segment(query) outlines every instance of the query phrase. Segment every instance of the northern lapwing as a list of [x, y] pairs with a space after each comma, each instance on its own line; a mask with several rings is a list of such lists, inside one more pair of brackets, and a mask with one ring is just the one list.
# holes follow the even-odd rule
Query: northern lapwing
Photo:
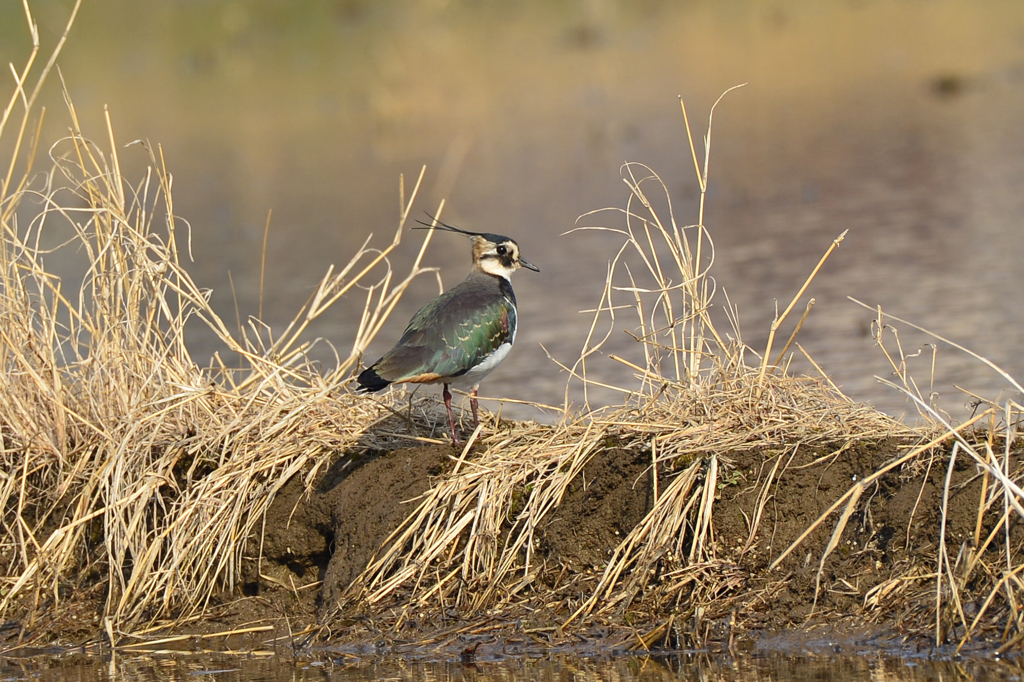
[[357, 377], [361, 391], [376, 392], [394, 383], [443, 384], [442, 392], [454, 444], [460, 443], [452, 410], [449, 386], [470, 390], [474, 426], [478, 425], [477, 389], [480, 383], [508, 354], [515, 340], [517, 324], [517, 303], [510, 279], [513, 272], [521, 267], [539, 272], [539, 268], [520, 256], [518, 244], [509, 237], [488, 233], [473, 233], [437, 221], [423, 224], [426, 228], [458, 233], [471, 237], [473, 268], [464, 281], [430, 301], [413, 316], [397, 344]]

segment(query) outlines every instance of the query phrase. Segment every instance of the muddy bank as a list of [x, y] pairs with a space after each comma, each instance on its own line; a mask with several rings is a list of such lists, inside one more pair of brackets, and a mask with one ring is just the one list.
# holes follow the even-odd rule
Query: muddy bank
[[[444, 446], [416, 447], [340, 462], [307, 491], [297, 476], [278, 496], [265, 522], [262, 563], [247, 571], [245, 592], [252, 598], [224, 606], [227, 622], [288, 616], [291, 629], [317, 628], [315, 637], [350, 647], [408, 645], [456, 648], [476, 641], [508, 651], [589, 641], [626, 650], [639, 647], [752, 646], [769, 634], [848, 621], [870, 638], [891, 643], [933, 638], [936, 565], [948, 447], [893, 469], [867, 486], [832, 551], [821, 561], [843, 507], [831, 515], [773, 570], [768, 566], [856, 482], [907, 452], [916, 443], [887, 439], [878, 442], [805, 446], [799, 444], [717, 455], [722, 474], [714, 503], [712, 560], [693, 565], [667, 551], [639, 592], [623, 606], [565, 624], [584, 598], [594, 591], [609, 559], [679, 472], [662, 463], [654, 476], [649, 451], [611, 443], [595, 452], [536, 530], [532, 561], [539, 567], [517, 590], [476, 610], [465, 604], [440, 605], [423, 599], [411, 610], [399, 599], [370, 604], [354, 599], [350, 586], [424, 494], [451, 471], [460, 453]], [[978, 512], [987, 483], [974, 464], [962, 456], [951, 471], [945, 528], [947, 552], [964, 558], [978, 537], [986, 538], [998, 517]], [[983, 592], [959, 594], [963, 619], [953, 618], [944, 639], [953, 642], [964, 633], [959, 621], [979, 613]], [[990, 605], [986, 615], [995, 625], [1005, 613]], [[996, 557], [996, 542], [982, 550]]]
[[[387, 595], [368, 598], [364, 570], [432, 490], [475, 463], [476, 451], [463, 460], [453, 447], [429, 446], [357, 455], [342, 454], [310, 484], [298, 473], [277, 493], [258, 535], [252, 538], [238, 586], [220, 595], [202, 615], [140, 637], [115, 632], [115, 642], [141, 652], [153, 638], [190, 634], [159, 649], [218, 650], [279, 650], [322, 643], [352, 654], [396, 653], [474, 657], [516, 655], [554, 649], [578, 653], [693, 648], [739, 652], [778, 650], [782, 640], [806, 648], [842, 635], [845, 641], [888, 650], [927, 649], [935, 643], [935, 574], [943, 531], [949, 574], [969, 578], [944, 589], [942, 643], [954, 646], [971, 626], [970, 648], [992, 650], [1015, 638], [1003, 636], [1012, 613], [991, 590], [1007, 542], [1015, 549], [1023, 539], [1018, 525], [999, 526], [1004, 501], [991, 495], [991, 483], [968, 457], [959, 456], [947, 478], [950, 447], [947, 443], [889, 470], [865, 486], [832, 548], [822, 560], [846, 504], [835, 504], [859, 481], [905, 455], [920, 442], [892, 438], [856, 443], [792, 444], [694, 456], [653, 466], [650, 451], [624, 439], [608, 437], [589, 456], [536, 526], [529, 549], [529, 569], [495, 586], [475, 576], [467, 580], [446, 562], [471, 539], [472, 526], [460, 532], [444, 555], [422, 559], [431, 569]], [[660, 547], [657, 559], [641, 572], [639, 562], [627, 567], [614, 590], [601, 583], [610, 563], [681, 476], [694, 472], [697, 487], [714, 460], [718, 468], [708, 539], [701, 561], [690, 560], [693, 524], [683, 524], [681, 547]], [[30, 642], [72, 644], [106, 642], [102, 614], [103, 586], [84, 575], [61, 605], [36, 622], [10, 622], [0, 632], [0, 645], [13, 649]], [[529, 482], [513, 496], [497, 546], [510, 542], [512, 528], [532, 491]], [[435, 599], [436, 586], [460, 581], [465, 597]], [[830, 508], [834, 510], [774, 567], [770, 565]], [[602, 595], [590, 612], [580, 610], [596, 593]], [[1008, 461], [1019, 461], [1020, 448], [1013, 448]], [[948, 497], [943, 529], [943, 494]]]

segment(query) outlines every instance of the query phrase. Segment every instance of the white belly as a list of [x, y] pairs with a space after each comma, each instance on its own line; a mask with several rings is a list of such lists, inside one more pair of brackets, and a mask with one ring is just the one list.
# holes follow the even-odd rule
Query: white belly
[[448, 383], [452, 386], [461, 390], [469, 389], [476, 386], [492, 371], [501, 363], [508, 354], [512, 347], [512, 343], [504, 343], [497, 348], [494, 352], [489, 355], [479, 364], [461, 376], [451, 379]]

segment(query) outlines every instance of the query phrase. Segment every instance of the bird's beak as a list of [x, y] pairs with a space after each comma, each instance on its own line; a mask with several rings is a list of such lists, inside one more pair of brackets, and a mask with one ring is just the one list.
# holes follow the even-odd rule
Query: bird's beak
[[539, 268], [523, 258], [519, 258], [518, 261], [519, 265], [528, 269], [532, 270], [536, 272], [540, 272]]

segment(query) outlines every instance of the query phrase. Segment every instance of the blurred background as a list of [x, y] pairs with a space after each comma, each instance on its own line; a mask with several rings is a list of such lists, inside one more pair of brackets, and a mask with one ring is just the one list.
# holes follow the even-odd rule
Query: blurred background
[[[570, 364], [580, 351], [593, 308], [620, 240], [606, 234], [567, 232], [584, 212], [626, 205], [621, 163], [641, 161], [662, 175], [680, 224], [696, 223], [698, 190], [678, 98], [684, 98], [696, 136], [703, 135], [710, 107], [726, 88], [745, 82], [716, 109], [705, 223], [716, 244], [717, 306], [737, 305], [745, 342], [761, 352], [776, 308], [785, 307], [832, 240], [847, 228], [850, 233], [807, 291], [817, 302], [797, 340], [847, 394], [897, 415], [916, 411], [902, 396], [876, 381], [892, 371], [870, 334], [871, 313], [846, 300], [850, 295], [963, 344], [1024, 380], [1024, 242], [1024, 2], [994, 0], [745, 0], [673, 2], [657, 0], [422, 0], [370, 1], [86, 0], [58, 63], [87, 135], [104, 141], [103, 108], [108, 105], [119, 145], [140, 138], [162, 146], [174, 183], [175, 212], [192, 226], [193, 274], [226, 321], [258, 313], [262, 233], [272, 209], [262, 318], [277, 331], [287, 324], [331, 264], [343, 265], [372, 231], [379, 246], [388, 243], [399, 219], [399, 175], [409, 188], [425, 163], [428, 173], [412, 215], [421, 217], [445, 198], [444, 220], [467, 229], [507, 234], [543, 272], [520, 271], [514, 281], [521, 308], [517, 349], [482, 387], [486, 395], [560, 404], [566, 378], [541, 349]], [[995, 372], [947, 345], [939, 344], [935, 389], [941, 406], [960, 419], [971, 409], [957, 385], [990, 398], [1017, 396]], [[0, 58], [21, 68], [31, 48], [21, 1], [0, 0]], [[450, 288], [469, 271], [469, 246], [463, 238], [438, 233], [426, 255]], [[427, 276], [409, 294], [366, 358], [372, 361], [396, 340], [410, 314], [438, 291]], [[347, 355], [362, 299], [339, 304], [315, 330]], [[62, 31], [73, 2], [32, 0], [46, 56]], [[69, 124], [56, 77], [43, 96], [48, 106], [45, 150]], [[143, 177], [147, 155], [137, 146], [121, 150], [122, 171], [134, 183]], [[218, 347], [196, 328], [192, 356], [202, 365]], [[637, 359], [636, 342], [618, 329], [608, 350]], [[423, 233], [410, 233], [395, 261], [400, 271], [415, 255]], [[589, 372], [623, 381], [622, 365], [598, 358]], [[928, 349], [911, 369], [927, 394], [932, 356]], [[932, 340], [898, 324], [908, 354]], [[622, 219], [610, 213], [583, 221], [620, 228]], [[505, 413], [539, 418], [534, 409], [511, 405]], [[801, 355], [797, 371], [815, 373]], [[324, 349], [320, 359], [328, 369], [334, 357]]]

